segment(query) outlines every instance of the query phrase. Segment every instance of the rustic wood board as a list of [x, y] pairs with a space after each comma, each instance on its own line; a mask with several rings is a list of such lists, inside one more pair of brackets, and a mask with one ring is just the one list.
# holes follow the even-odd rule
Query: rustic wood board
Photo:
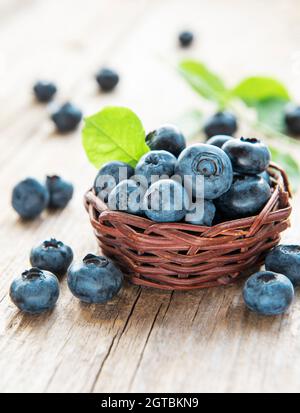
[[[107, 104], [127, 105], [139, 114], [147, 128], [152, 129], [161, 123], [175, 121], [183, 112], [202, 105], [200, 101], [179, 78], [174, 69], [176, 62], [185, 55], [203, 59], [222, 74], [232, 84], [246, 74], [271, 73], [286, 81], [296, 98], [300, 99], [300, 74], [298, 70], [300, 27], [300, 8], [297, 0], [251, 1], [148, 0], [42, 0], [2, 0], [0, 7], [0, 104], [0, 186], [1, 190], [0, 239], [0, 392], [120, 392], [136, 391], [201, 392], [300, 391], [300, 302], [298, 297], [290, 311], [282, 317], [266, 318], [256, 316], [245, 309], [241, 296], [241, 284], [226, 288], [180, 293], [161, 292], [127, 285], [119, 296], [107, 305], [89, 306], [81, 304], [69, 293], [64, 280], [61, 285], [61, 297], [53, 313], [33, 317], [19, 313], [9, 300], [8, 290], [11, 280], [29, 266], [28, 257], [30, 248], [36, 243], [54, 235], [72, 246], [78, 260], [87, 253], [96, 251], [96, 244], [82, 202], [83, 193], [91, 184], [95, 171], [88, 163], [81, 148], [80, 131], [64, 138], [55, 134], [45, 108], [34, 103], [30, 93], [32, 82], [38, 78], [48, 77], [57, 81], [60, 87], [59, 100], [71, 99], [81, 105], [86, 113], [92, 113]], [[35, 222], [25, 224], [19, 221], [10, 206], [11, 189], [17, 181], [27, 176], [42, 177], [52, 173], [60, 174], [76, 183], [76, 196], [68, 208], [57, 214], [46, 214]], [[115, 66], [122, 75], [119, 89], [108, 95], [99, 94], [93, 78], [95, 70], [104, 63]], [[178, 50], [176, 43], [177, 31], [189, 26], [197, 32], [197, 42], [189, 52]], [[299, 242], [299, 197], [294, 197], [294, 225], [285, 235], [286, 240]]]

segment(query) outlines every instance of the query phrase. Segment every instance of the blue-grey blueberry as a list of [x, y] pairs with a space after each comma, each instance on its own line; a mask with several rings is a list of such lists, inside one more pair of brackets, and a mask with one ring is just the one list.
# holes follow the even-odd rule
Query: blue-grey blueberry
[[46, 187], [39, 182], [33, 178], [27, 178], [16, 185], [13, 190], [12, 195], [12, 205], [16, 212], [24, 219], [33, 219], [39, 216], [44, 210], [47, 206], [49, 201], [49, 193]]
[[50, 199], [49, 200], [49, 207], [55, 209], [60, 209], [65, 208], [72, 198], [74, 190], [73, 184], [65, 180], [58, 176], [54, 175], [55, 176], [47, 176], [46, 181], [46, 186], [49, 192]]
[[59, 296], [59, 283], [57, 277], [53, 274], [47, 271], [44, 271], [38, 268], [33, 268], [25, 272], [13, 281], [10, 287], [10, 297], [13, 302], [20, 310], [28, 313], [37, 314], [52, 309], [55, 305]]
[[194, 34], [190, 31], [187, 30], [185, 31], [180, 32], [178, 38], [180, 46], [185, 48], [191, 45], [194, 39]]
[[78, 107], [73, 104], [68, 102], [62, 106], [52, 114], [51, 118], [56, 126], [57, 130], [61, 133], [67, 133], [73, 131], [77, 128], [81, 121], [83, 116], [82, 112]]
[[192, 185], [192, 195], [195, 197], [199, 197], [197, 190], [199, 184], [196, 178], [199, 177], [203, 177], [204, 183], [204, 198], [210, 200], [217, 198], [230, 189], [233, 178], [232, 166], [230, 160], [224, 151], [216, 146], [205, 144], [196, 144], [187, 148], [180, 154], [176, 168], [176, 173], [181, 176], [184, 181], [184, 177], [190, 177]]
[[182, 151], [186, 148], [186, 140], [184, 136], [177, 126], [168, 124], [163, 125], [154, 131], [149, 133], [146, 137], [146, 142], [148, 146], [149, 146], [151, 150], [164, 150], [171, 153], [176, 157], [178, 157]]
[[135, 175], [145, 177], [149, 185], [157, 180], [161, 177], [165, 178], [172, 177], [174, 174], [175, 168], [177, 161], [176, 157], [171, 153], [164, 150], [154, 150], [149, 152], [142, 156], [137, 165], [135, 169]]
[[185, 217], [185, 222], [196, 225], [211, 226], [215, 216], [216, 210], [216, 208], [213, 202], [214, 201], [206, 200], [198, 200], [198, 208], [197, 205], [191, 210], [193, 211], [188, 211]]
[[227, 142], [235, 138], [231, 137], [233, 136], [223, 135], [216, 135], [207, 140], [206, 143], [207, 144], [219, 147], [220, 148]]
[[123, 284], [123, 274], [115, 265], [112, 261], [105, 257], [88, 254], [81, 263], [74, 264], [69, 268], [67, 280], [69, 288], [73, 295], [82, 301], [88, 303], [104, 303], [112, 299], [120, 290]]
[[239, 173], [256, 175], [266, 170], [270, 163], [271, 155], [269, 150], [267, 146], [262, 142], [258, 139], [254, 138], [243, 138], [231, 140], [224, 144], [222, 148], [230, 158], [234, 171]]
[[232, 136], [237, 130], [237, 121], [235, 115], [226, 111], [218, 112], [207, 120], [204, 126], [204, 131], [207, 137], [210, 138], [216, 135], [227, 135]]
[[95, 193], [100, 199], [106, 203], [108, 201], [108, 197], [111, 191], [122, 181], [126, 179], [130, 179], [134, 174], [134, 168], [128, 164], [124, 162], [118, 161], [112, 161], [103, 165], [97, 174], [93, 186]]
[[116, 87], [119, 82], [119, 76], [115, 70], [108, 68], [102, 68], [96, 75], [96, 79], [98, 84], [102, 91], [107, 92], [111, 91]]
[[288, 104], [285, 111], [285, 115], [284, 117], [286, 126], [289, 133], [293, 135], [300, 135], [300, 106], [297, 106], [293, 104]]
[[44, 81], [38, 81], [34, 86], [33, 88], [34, 94], [37, 100], [42, 103], [46, 103], [52, 100], [56, 93], [57, 93], [57, 89], [56, 85], [52, 82]]
[[182, 220], [185, 216], [187, 211], [190, 207], [190, 201], [188, 193], [179, 182], [169, 179], [162, 179], [151, 185], [144, 197], [144, 210], [147, 217], [152, 220], [158, 222], [177, 222]]
[[143, 215], [143, 199], [146, 189], [141, 184], [132, 179], [121, 181], [109, 194], [108, 203], [108, 207], [112, 210], [117, 210], [137, 215]]
[[217, 209], [227, 218], [233, 219], [238, 218], [254, 216], [261, 211], [271, 197], [271, 190], [269, 185], [266, 180], [259, 176], [245, 175], [235, 175], [233, 183], [230, 189], [219, 198], [216, 201]]
[[278, 315], [283, 313], [288, 309], [292, 302], [294, 297], [294, 289], [292, 283], [285, 275], [269, 271], [262, 271], [254, 274], [246, 281], [243, 292], [244, 301], [249, 309], [263, 315]]
[[269, 252], [265, 260], [265, 264], [266, 270], [272, 271], [276, 272], [281, 273], [288, 277], [295, 286], [300, 285], [300, 245], [278, 245]]
[[50, 272], [58, 276], [61, 276], [65, 274], [73, 260], [73, 252], [71, 248], [62, 242], [55, 239], [50, 239], [35, 247], [31, 249], [30, 259], [31, 265]]

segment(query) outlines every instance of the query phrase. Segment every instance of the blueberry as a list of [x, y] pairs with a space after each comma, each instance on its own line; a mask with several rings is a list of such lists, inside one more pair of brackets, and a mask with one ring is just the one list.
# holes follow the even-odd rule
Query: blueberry
[[94, 183], [94, 189], [95, 193], [102, 201], [106, 202], [108, 201], [108, 197], [113, 188], [117, 185], [123, 180], [131, 178], [134, 174], [135, 170], [131, 166], [124, 162], [117, 161], [113, 161], [107, 163], [103, 165], [97, 174]]
[[194, 36], [192, 32], [190, 31], [184, 31], [180, 33], [178, 38], [179, 40], [180, 45], [183, 47], [187, 47], [191, 45], [194, 39]]
[[47, 207], [49, 199], [49, 194], [47, 188], [40, 183], [36, 180], [32, 178], [27, 178], [16, 185], [13, 190], [12, 197], [12, 206], [20, 216], [24, 219], [33, 219], [40, 215], [45, 208]]
[[187, 192], [180, 183], [170, 179], [163, 179], [156, 182], [150, 186], [145, 195], [143, 204], [146, 216], [150, 219], [157, 222], [177, 222], [181, 220], [185, 217], [186, 213], [190, 206], [190, 200]]
[[73, 252], [71, 248], [62, 242], [55, 239], [51, 239], [48, 241], [44, 241], [42, 244], [35, 247], [31, 250], [30, 259], [31, 265], [50, 272], [58, 276], [61, 276], [65, 274], [70, 265], [73, 260]]
[[271, 187], [272, 183], [272, 182], [270, 174], [266, 171], [263, 172], [258, 175], [261, 176]]
[[229, 191], [224, 194], [218, 199], [216, 201], [216, 206], [226, 218], [234, 219], [244, 217], [253, 216], [260, 212], [271, 196], [271, 189], [267, 182], [261, 176], [253, 176], [235, 175], [233, 183]]
[[204, 204], [201, 209], [200, 205], [197, 212], [196, 206], [192, 211], [189, 211], [185, 217], [185, 221], [188, 223], [196, 225], [211, 226], [215, 216], [216, 210], [216, 208], [213, 202], [208, 200], [205, 200], [201, 202], [205, 203]]
[[61, 177], [55, 175], [53, 176], [47, 176], [46, 181], [46, 186], [49, 192], [50, 197], [49, 202], [49, 207], [55, 209], [65, 208], [73, 196], [74, 189], [73, 185], [69, 182], [62, 179]]
[[204, 126], [204, 131], [207, 137], [210, 138], [216, 135], [227, 135], [232, 136], [237, 130], [237, 121], [235, 116], [229, 112], [223, 111], [225, 112], [218, 112], [207, 120]]
[[296, 106], [291, 104], [289, 104], [286, 109], [285, 114], [285, 122], [288, 132], [293, 135], [300, 135], [300, 106]]
[[288, 277], [295, 286], [300, 285], [300, 245], [279, 245], [271, 250], [266, 257], [265, 264], [266, 270], [277, 272], [281, 273]]
[[160, 177], [170, 177], [174, 175], [175, 167], [177, 160], [175, 156], [169, 152], [162, 150], [155, 150], [147, 153], [140, 159], [136, 167], [135, 172], [136, 176], [143, 176], [147, 179], [148, 185], [149, 185]]
[[171, 153], [176, 157], [178, 157], [182, 151], [186, 148], [186, 141], [184, 136], [181, 132], [176, 126], [172, 125], [163, 125], [154, 131], [150, 133], [146, 136], [146, 142], [151, 150], [163, 150], [167, 151]]
[[213, 145], [201, 144], [196, 144], [185, 149], [178, 158], [178, 163], [176, 169], [176, 173], [179, 174], [184, 180], [184, 176], [192, 178], [192, 190], [193, 196], [197, 196], [197, 182], [195, 178], [198, 176], [203, 176], [204, 180], [204, 199], [213, 199], [217, 198], [230, 189], [233, 177], [232, 166], [230, 160], [223, 150]]
[[101, 89], [106, 92], [113, 90], [115, 88], [119, 81], [119, 76], [114, 70], [107, 68], [102, 68], [96, 75], [96, 79]]
[[207, 144], [219, 147], [220, 148], [227, 142], [235, 138], [231, 137], [233, 136], [223, 135], [216, 135], [207, 140], [206, 144]]
[[82, 301], [88, 303], [104, 303], [110, 300], [118, 293], [122, 286], [123, 282], [123, 275], [119, 269], [114, 265], [112, 261], [105, 257], [89, 254], [84, 258], [82, 263], [74, 264], [69, 268], [67, 282], [68, 280], [68, 285], [73, 295]]
[[62, 133], [67, 133], [75, 130], [78, 126], [82, 119], [82, 113], [80, 109], [76, 106], [70, 103], [66, 103], [57, 110], [57, 111], [52, 114], [52, 119], [55, 124], [58, 131]]
[[117, 210], [137, 215], [143, 215], [142, 204], [143, 199], [146, 189], [134, 180], [132, 179], [121, 181], [114, 189], [113, 189], [109, 195], [108, 201], [108, 205], [111, 210]]
[[14, 304], [22, 311], [34, 314], [43, 312], [52, 309], [55, 305], [59, 296], [59, 284], [55, 275], [49, 272], [37, 268], [33, 268], [28, 271], [26, 271], [18, 278], [14, 280], [10, 287], [10, 297]]
[[54, 96], [57, 92], [57, 88], [55, 84], [51, 82], [43, 81], [39, 81], [34, 85], [33, 89], [35, 96], [38, 101], [42, 103], [46, 103], [52, 100]]
[[283, 313], [288, 309], [294, 298], [294, 289], [290, 280], [284, 275], [269, 271], [263, 271], [253, 274], [246, 282], [243, 291], [243, 296], [247, 307], [251, 310], [264, 315], [278, 315]]
[[271, 156], [268, 147], [263, 143], [259, 140], [255, 138], [243, 138], [238, 139], [234, 139], [229, 141], [223, 145], [222, 149], [226, 152], [232, 162], [233, 170], [238, 173], [251, 174], [255, 175], [260, 173], [266, 170], [269, 165]]

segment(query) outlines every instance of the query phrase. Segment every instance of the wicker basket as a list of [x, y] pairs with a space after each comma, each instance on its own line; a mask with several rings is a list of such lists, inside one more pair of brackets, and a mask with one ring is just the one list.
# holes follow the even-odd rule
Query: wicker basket
[[182, 223], [156, 223], [144, 218], [116, 211], [110, 211], [91, 190], [85, 194], [85, 204], [100, 247], [103, 253], [115, 260], [133, 284], [170, 290], [190, 290], [225, 285], [231, 283], [263, 263], [266, 252], [279, 243], [280, 233], [289, 227], [289, 217], [291, 212], [289, 183], [285, 172], [273, 163], [269, 169], [273, 186], [273, 192], [269, 201], [259, 215], [252, 217], [229, 221], [210, 227], [201, 226]]

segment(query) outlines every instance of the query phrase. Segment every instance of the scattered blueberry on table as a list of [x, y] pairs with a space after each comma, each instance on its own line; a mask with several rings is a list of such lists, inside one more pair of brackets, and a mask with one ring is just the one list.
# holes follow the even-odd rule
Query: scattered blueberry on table
[[49, 200], [49, 193], [46, 187], [34, 178], [27, 178], [16, 185], [13, 190], [12, 197], [12, 205], [15, 210], [20, 216], [22, 218], [27, 220], [31, 220], [36, 218], [44, 211], [48, 204]]
[[73, 131], [77, 128], [81, 121], [83, 115], [81, 110], [76, 106], [69, 102], [63, 105], [54, 112], [51, 117], [59, 133], [67, 133]]
[[123, 284], [123, 275], [122, 273], [111, 260], [103, 256], [96, 256], [92, 254], [88, 254], [83, 260], [82, 262], [74, 264], [69, 268], [67, 280], [69, 288], [73, 295], [83, 302], [90, 303], [105, 303], [113, 298], [120, 290]]
[[293, 135], [300, 135], [300, 106], [297, 106], [293, 104], [288, 104], [285, 113], [285, 118], [284, 116], [286, 126], [289, 133]]
[[49, 208], [58, 209], [65, 208], [72, 198], [74, 190], [73, 184], [67, 181], [56, 175], [52, 176], [47, 176], [46, 181], [46, 186], [48, 190], [49, 194], [49, 205], [48, 203]]
[[57, 88], [55, 84], [53, 82], [43, 81], [38, 81], [34, 86], [33, 88], [34, 94], [37, 100], [42, 103], [47, 103], [51, 101], [54, 97], [57, 92]]
[[263, 315], [278, 315], [283, 313], [288, 309], [292, 302], [294, 297], [294, 289], [290, 280], [284, 275], [269, 271], [264, 271], [253, 274], [246, 282], [243, 291], [243, 296], [246, 304], [249, 309]]
[[180, 32], [178, 38], [180, 46], [184, 48], [188, 47], [192, 44], [194, 39], [194, 34], [190, 31], [187, 30]]
[[300, 285], [300, 245], [278, 245], [271, 250], [266, 257], [265, 264], [266, 270], [271, 271], [278, 272], [286, 275], [295, 286]]
[[154, 131], [149, 133], [146, 137], [146, 142], [151, 150], [164, 150], [171, 153], [176, 157], [178, 157], [182, 151], [186, 148], [186, 140], [184, 136], [177, 126], [168, 124], [162, 126], [158, 128]]
[[235, 115], [226, 111], [218, 112], [209, 118], [207, 120], [204, 126], [204, 131], [208, 139], [217, 135], [227, 135], [231, 136], [234, 135], [238, 128], [237, 121]]
[[71, 248], [62, 242], [55, 239], [50, 239], [35, 247], [31, 249], [30, 259], [31, 265], [50, 272], [58, 276], [64, 275], [67, 271], [73, 260], [73, 252]]
[[119, 77], [118, 73], [114, 70], [110, 68], [102, 68], [96, 75], [96, 79], [98, 84], [102, 91], [107, 92], [111, 91], [116, 87], [119, 82]]
[[21, 276], [15, 279], [10, 286], [10, 297], [13, 303], [22, 311], [33, 314], [37, 314], [52, 309], [55, 305], [59, 296], [59, 285], [57, 277], [53, 274], [47, 271], [44, 271], [38, 268], [31, 268], [30, 270], [23, 272]]

